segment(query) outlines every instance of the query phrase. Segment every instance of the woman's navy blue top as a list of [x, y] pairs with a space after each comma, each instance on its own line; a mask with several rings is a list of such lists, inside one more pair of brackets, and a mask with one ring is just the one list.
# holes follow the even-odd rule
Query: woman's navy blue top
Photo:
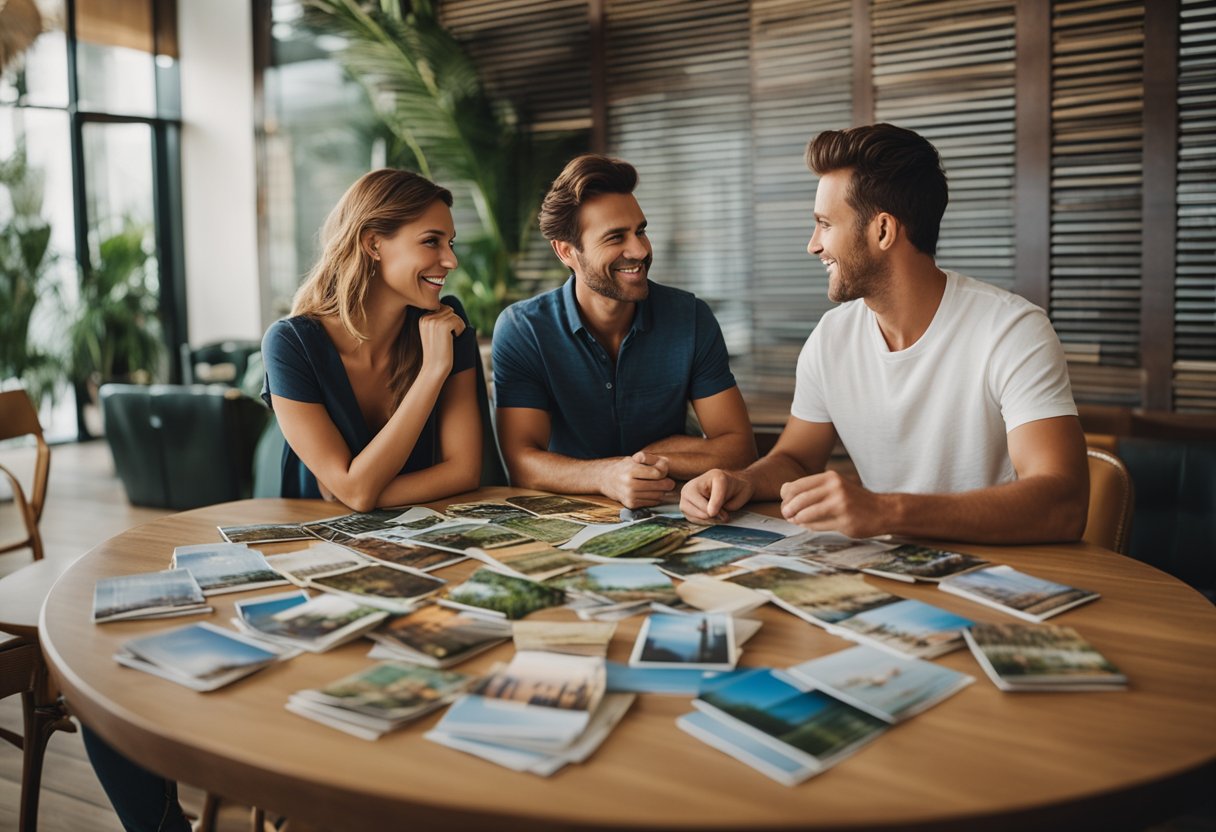
[[[309, 316], [297, 316], [276, 321], [268, 330], [261, 344], [266, 373], [262, 394], [267, 405], [271, 405], [271, 394], [295, 401], [323, 404], [353, 456], [359, 455], [375, 435], [366, 423], [338, 351], [320, 322]], [[317, 498], [321, 496], [315, 476], [303, 464], [290, 446], [284, 444], [281, 496], [291, 498]], [[438, 457], [438, 403], [431, 412], [401, 473], [417, 471], [435, 464]], [[455, 339], [453, 361], [449, 376], [472, 367], [479, 358], [475, 332], [458, 300], [448, 295], [440, 300], [451, 308], [467, 323], [464, 332]], [[406, 326], [413, 326], [424, 310], [408, 307]]]

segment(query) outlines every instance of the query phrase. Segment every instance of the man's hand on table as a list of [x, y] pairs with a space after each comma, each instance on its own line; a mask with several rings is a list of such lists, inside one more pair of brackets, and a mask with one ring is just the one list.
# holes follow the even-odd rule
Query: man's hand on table
[[607, 466], [606, 475], [601, 485], [601, 493], [630, 509], [654, 506], [670, 501], [676, 482], [668, 476], [669, 463], [666, 457], [640, 451], [631, 456], [611, 461]]
[[814, 531], [835, 531], [853, 538], [870, 538], [889, 532], [893, 506], [889, 506], [890, 495], [877, 494], [846, 478], [835, 470], [811, 475], [785, 483], [781, 488], [781, 514], [787, 520]]
[[703, 522], [726, 522], [729, 518], [729, 512], [742, 508], [753, 497], [755, 489], [749, 481], [735, 474], [719, 469], [713, 469], [687, 482], [681, 492], [680, 509], [689, 520]]

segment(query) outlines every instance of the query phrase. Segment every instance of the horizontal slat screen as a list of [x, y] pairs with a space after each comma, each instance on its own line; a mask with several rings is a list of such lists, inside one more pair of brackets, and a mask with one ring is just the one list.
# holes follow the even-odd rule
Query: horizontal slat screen
[[745, 355], [751, 346], [751, 315], [748, 296], [754, 274], [752, 258], [751, 158], [752, 150], [749, 108], [749, 4], [744, 0], [605, 0], [608, 151], [632, 163], [641, 174], [637, 197], [648, 219], [654, 252], [652, 276], [656, 282], [690, 290], [710, 304], [718, 318], [732, 356]]
[[1051, 318], [1069, 356], [1075, 398], [1079, 401], [1135, 406], [1141, 402], [1140, 336], [1143, 65], [1143, 3], [1101, 0], [1053, 3], [1051, 227]]
[[1209, 0], [1182, 0], [1179, 51], [1179, 155], [1177, 196], [1178, 210], [1175, 309], [1174, 403], [1177, 410], [1216, 411], [1216, 6]]
[[[490, 92], [511, 102], [534, 131], [590, 131], [591, 119], [590, 31], [587, 0], [446, 0], [439, 6], [443, 25], [459, 39], [478, 66]], [[537, 230], [517, 267], [521, 295], [527, 296], [546, 289], [562, 279], [566, 271]], [[475, 228], [477, 222], [472, 201], [460, 200], [455, 218], [459, 227]], [[559, 160], [554, 171], [555, 176], [564, 161]]]
[[749, 241], [754, 251], [747, 293], [752, 299], [753, 328], [752, 353], [740, 380], [755, 422], [783, 423], [793, 394], [796, 358], [812, 328], [829, 307], [826, 272], [818, 260], [807, 255], [806, 246], [813, 228], [813, 207], [816, 179], [803, 162], [807, 140], [824, 130], [850, 126], [852, 97], [851, 0], [753, 0], [751, 7], [751, 110], [754, 230]]
[[877, 0], [871, 4], [876, 119], [912, 129], [929, 139], [939, 149], [949, 178], [950, 202], [942, 223], [937, 259], [939, 265], [1006, 288], [1012, 288], [1014, 252], [1013, 229], [1014, 122], [1015, 110], [1015, 3], [1010, 0], [940, 0], [910, 3], [905, 0]]

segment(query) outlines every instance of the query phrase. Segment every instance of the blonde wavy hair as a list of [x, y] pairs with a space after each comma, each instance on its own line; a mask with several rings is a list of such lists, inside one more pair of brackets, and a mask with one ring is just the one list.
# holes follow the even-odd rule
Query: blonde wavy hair
[[[294, 297], [292, 314], [319, 318], [337, 315], [347, 333], [360, 341], [366, 341], [366, 298], [377, 264], [363, 241], [367, 232], [390, 238], [404, 225], [417, 219], [438, 199], [451, 208], [453, 201], [450, 191], [415, 173], [387, 168], [369, 172], [352, 184], [328, 216], [321, 233], [322, 253]], [[390, 387], [398, 404], [414, 380], [421, 365], [422, 354], [417, 315], [407, 315], [407, 322], [394, 345], [390, 366]]]

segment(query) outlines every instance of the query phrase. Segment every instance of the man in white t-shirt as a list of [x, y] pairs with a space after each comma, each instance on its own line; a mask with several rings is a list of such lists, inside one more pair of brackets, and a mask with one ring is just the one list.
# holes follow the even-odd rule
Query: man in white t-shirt
[[[883, 534], [1002, 543], [1077, 540], [1084, 530], [1088, 503], [1088, 472], [1084, 442], [1060, 344], [1044, 312], [1016, 295], [936, 266], [935, 255], [940, 222], [948, 200], [946, 178], [936, 149], [918, 134], [885, 123], [820, 134], [807, 147], [807, 164], [820, 177], [814, 208], [815, 228], [807, 249], [829, 269], [829, 298], [842, 304], [824, 315], [799, 356], [792, 415], [772, 452], [742, 471], [713, 470], [689, 482], [681, 493], [681, 509], [692, 519], [720, 521], [749, 501], [781, 499], [784, 518], [814, 530], [836, 530], [856, 538]], [[862, 484], [824, 469], [838, 436], [855, 464]]]

